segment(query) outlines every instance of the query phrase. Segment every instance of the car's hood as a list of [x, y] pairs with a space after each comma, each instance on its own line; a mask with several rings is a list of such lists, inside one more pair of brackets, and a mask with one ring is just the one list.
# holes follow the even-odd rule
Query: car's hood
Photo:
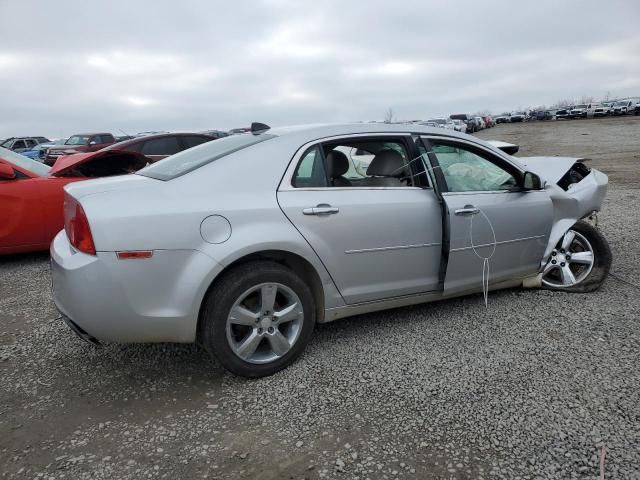
[[73, 150], [77, 150], [77, 149], [86, 147], [88, 145], [68, 145], [64, 144], [62, 145], [55, 145], [50, 147], [51, 152], [52, 151], [58, 151]]
[[556, 183], [561, 179], [574, 163], [585, 160], [580, 158], [560, 157], [517, 157], [516, 160], [526, 168], [526, 170], [533, 172], [549, 182]]
[[519, 146], [514, 144], [509, 143], [496, 140], [487, 140], [487, 143], [501, 150], [510, 155], [513, 155], [519, 151]]
[[115, 150], [103, 150], [96, 152], [84, 153], [80, 153], [59, 157], [50, 171], [49, 174], [53, 176], [60, 176], [65, 174], [81, 165], [90, 161], [93, 162], [98, 160], [107, 162], [114, 157], [120, 157], [124, 156], [129, 157], [133, 160], [137, 160], [141, 165], [145, 165], [149, 161], [144, 155], [135, 152]]

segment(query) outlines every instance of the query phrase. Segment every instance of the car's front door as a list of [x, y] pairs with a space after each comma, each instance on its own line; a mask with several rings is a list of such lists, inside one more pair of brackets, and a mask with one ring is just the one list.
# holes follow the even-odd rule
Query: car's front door
[[448, 259], [443, 293], [450, 294], [481, 289], [483, 280], [488, 275], [489, 284], [534, 274], [539, 270], [544, 251], [547, 245], [553, 220], [553, 206], [546, 190], [524, 190], [521, 186], [523, 172], [512, 162], [477, 144], [465, 141], [432, 137], [425, 141], [431, 163], [428, 167], [439, 171], [439, 178], [443, 184], [442, 195], [445, 204], [448, 229]]
[[[408, 139], [403, 136], [384, 139], [371, 136], [343, 138], [305, 146], [297, 153], [280, 186], [277, 197], [282, 210], [314, 250], [328, 270], [346, 303], [351, 304], [431, 291], [438, 289], [441, 258], [442, 222], [438, 200], [431, 186], [421, 184], [393, 168], [375, 171], [381, 175], [372, 175], [372, 167], [383, 155], [396, 161], [401, 154], [406, 168], [413, 154]], [[388, 152], [395, 149], [398, 154]]]
[[[0, 228], [0, 252], [7, 251], [17, 247], [40, 244], [45, 242], [43, 223], [42, 203], [40, 199], [37, 182], [38, 178], [31, 178], [14, 169], [17, 176], [13, 179], [0, 179]], [[14, 167], [9, 163], [4, 163], [8, 166]]]

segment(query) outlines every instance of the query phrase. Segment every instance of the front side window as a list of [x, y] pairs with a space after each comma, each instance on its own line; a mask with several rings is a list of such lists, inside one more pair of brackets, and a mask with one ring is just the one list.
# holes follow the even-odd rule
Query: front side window
[[89, 142], [89, 136], [83, 135], [74, 135], [69, 138], [65, 143], [65, 145], [87, 145]]
[[19, 140], [15, 141], [12, 148], [15, 149], [22, 149], [26, 148], [25, 143], [23, 140]]
[[507, 191], [512, 190], [518, 186], [517, 180], [511, 173], [487, 159], [462, 146], [455, 144], [446, 144], [432, 141], [432, 150], [437, 159], [444, 177], [449, 192], [498, 191]]

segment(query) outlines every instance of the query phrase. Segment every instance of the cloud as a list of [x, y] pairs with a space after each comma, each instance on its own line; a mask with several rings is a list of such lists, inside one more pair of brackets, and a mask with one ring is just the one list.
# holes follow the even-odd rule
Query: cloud
[[556, 102], [562, 98], [579, 98], [584, 95], [640, 96], [640, 34], [637, 28], [640, 2], [583, 0], [520, 2], [497, 0], [491, 2], [430, 0], [301, 2], [292, 0], [264, 0], [247, 3], [198, 0], [185, 0], [178, 6], [171, 0], [117, 0], [98, 6], [79, 0], [60, 2], [3, 2], [3, 18], [29, 18], [28, 32], [23, 22], [4, 22], [0, 38], [0, 88], [3, 93], [0, 137], [25, 134], [63, 136], [86, 130], [128, 131], [232, 128], [260, 120], [272, 125], [381, 119], [390, 106], [398, 118], [426, 118], [487, 109], [495, 112]]

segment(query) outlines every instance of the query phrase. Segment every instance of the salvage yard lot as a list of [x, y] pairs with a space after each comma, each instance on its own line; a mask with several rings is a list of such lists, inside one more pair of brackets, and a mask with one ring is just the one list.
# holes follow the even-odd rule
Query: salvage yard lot
[[302, 358], [289, 368], [269, 378], [251, 381], [232, 377], [197, 347], [178, 345], [108, 345], [99, 350], [83, 343], [59, 320], [51, 299], [48, 255], [24, 255], [0, 259], [0, 478], [193, 478], [474, 478], [595, 478], [601, 446], [606, 446], [606, 478], [640, 478], [640, 291], [640, 257], [637, 246], [640, 230], [640, 117], [504, 124], [477, 135], [521, 145], [520, 155], [554, 155], [592, 158], [589, 164], [610, 175], [610, 190], [599, 222], [614, 255], [612, 274], [600, 291], [588, 295], [517, 289], [490, 293], [487, 310], [481, 295], [367, 315], [320, 326]]

